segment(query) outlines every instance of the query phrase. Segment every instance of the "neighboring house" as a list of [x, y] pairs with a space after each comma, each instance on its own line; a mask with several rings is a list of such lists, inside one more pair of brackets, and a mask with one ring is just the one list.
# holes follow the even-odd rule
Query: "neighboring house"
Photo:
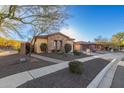
[[94, 43], [92, 42], [78, 41], [79, 42], [75, 42], [74, 45], [74, 49], [80, 52], [87, 51], [85, 50], [90, 49], [91, 51], [102, 50], [103, 50], [104, 46], [103, 48], [103, 45]]
[[59, 32], [55, 32], [57, 33], [53, 33], [48, 35], [36, 36], [33, 38], [33, 42], [32, 42], [33, 44], [35, 39], [34, 52], [38, 53], [42, 53], [44, 51], [41, 51], [40, 46], [42, 43], [46, 43], [48, 48], [48, 53], [50, 53], [54, 50], [57, 50], [64, 49], [64, 45], [67, 44], [71, 44], [72, 48], [71, 52], [73, 52], [73, 48], [74, 44], [73, 46], [74, 40], [74, 39], [67, 36]]

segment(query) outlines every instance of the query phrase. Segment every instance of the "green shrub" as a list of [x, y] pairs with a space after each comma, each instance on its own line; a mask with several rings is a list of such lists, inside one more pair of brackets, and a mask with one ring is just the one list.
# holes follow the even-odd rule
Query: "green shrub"
[[75, 55], [81, 55], [81, 52], [79, 52], [76, 50], [74, 50], [73, 53]]
[[47, 44], [45, 43], [41, 43], [40, 47], [41, 51], [46, 52], [47, 50]]
[[58, 50], [54, 49], [53, 48], [52, 53], [56, 53], [57, 51]]
[[62, 50], [57, 50], [56, 49], [57, 53], [61, 51]]
[[58, 53], [60, 55], [64, 55], [65, 54], [63, 50], [64, 49], [60, 49], [60, 51], [56, 53]]
[[71, 44], [65, 44], [64, 49], [65, 49], [65, 53], [66, 53], [70, 52], [72, 48]]
[[72, 73], [81, 74], [82, 74], [83, 70], [83, 63], [82, 63], [78, 61], [73, 61], [69, 63], [69, 69]]

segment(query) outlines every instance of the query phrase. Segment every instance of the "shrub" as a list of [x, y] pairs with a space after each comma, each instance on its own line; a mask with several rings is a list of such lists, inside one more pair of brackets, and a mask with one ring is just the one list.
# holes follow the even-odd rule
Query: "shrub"
[[72, 48], [71, 44], [65, 44], [64, 49], [65, 49], [65, 53], [66, 53], [70, 52]]
[[61, 51], [62, 50], [56, 50], [57, 53]]
[[64, 50], [62, 49], [61, 48], [59, 52], [56, 52], [61, 55], [64, 55]]
[[46, 52], [47, 50], [47, 44], [45, 43], [41, 43], [40, 47], [41, 51]]
[[52, 52], [52, 53], [56, 53], [57, 50], [53, 49]]
[[83, 63], [82, 63], [78, 61], [73, 61], [69, 63], [69, 69], [72, 73], [81, 74], [82, 74], [83, 70]]
[[79, 52], [76, 50], [74, 50], [73, 53], [75, 55], [81, 55], [81, 52]]

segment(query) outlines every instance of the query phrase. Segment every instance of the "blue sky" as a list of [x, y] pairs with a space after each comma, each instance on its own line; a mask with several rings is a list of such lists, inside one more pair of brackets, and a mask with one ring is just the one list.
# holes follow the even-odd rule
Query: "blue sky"
[[[67, 28], [64, 28], [60, 31], [63, 33], [70, 36], [71, 37], [76, 39], [76, 41], [80, 40], [85, 41], [93, 41], [95, 37], [101, 36], [110, 39], [112, 35], [118, 32], [120, 32], [124, 31], [124, 6], [99, 6], [101, 5], [97, 6], [93, 5], [92, 6], [82, 5], [78, 6], [80, 5], [75, 6], [73, 5], [74, 6], [69, 6], [69, 12], [72, 17], [71, 18], [67, 20], [68, 26]], [[26, 29], [26, 27], [23, 29], [25, 37], [31, 37], [27, 34], [29, 34], [29, 32], [27, 32], [29, 28], [27, 27]], [[16, 39], [17, 39], [16, 35], [15, 38]]]
[[[74, 37], [78, 40], [89, 41], [93, 41], [95, 37], [101, 36], [107, 38], [111, 38], [112, 35], [118, 32], [120, 32], [124, 31], [124, 6], [94, 6], [96, 5], [88, 6], [85, 5], [84, 7], [83, 5], [81, 6], [77, 5], [79, 6], [70, 6], [69, 11], [69, 13], [74, 17], [71, 17], [68, 21], [69, 28], [73, 29], [73, 33], [76, 33], [75, 35], [73, 34], [71, 35]], [[66, 31], [65, 31], [63, 32], [68, 32]], [[69, 31], [71, 32], [70, 29]]]

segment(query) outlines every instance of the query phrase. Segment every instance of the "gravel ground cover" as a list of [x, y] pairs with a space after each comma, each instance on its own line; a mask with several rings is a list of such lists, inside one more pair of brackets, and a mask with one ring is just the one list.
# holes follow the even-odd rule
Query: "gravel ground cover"
[[96, 59], [95, 59], [88, 61], [82, 64], [84, 64], [84, 69], [83, 74], [79, 75], [80, 74], [73, 74], [68, 70], [70, 69], [66, 68], [62, 70], [52, 73], [36, 79], [30, 81], [18, 87], [23, 88], [86, 88], [88, 85], [95, 77], [110, 61], [98, 58]]
[[[14, 55], [4, 56], [0, 57], [0, 78], [14, 74], [25, 71], [33, 69], [42, 67], [54, 64], [56, 64], [51, 62], [46, 61], [39, 59], [41, 60], [34, 58], [32, 56], [30, 60], [29, 57], [26, 56], [22, 56], [18, 54], [12, 54]], [[21, 63], [20, 58], [23, 58], [26, 57], [28, 60], [24, 62], [22, 62]]]

